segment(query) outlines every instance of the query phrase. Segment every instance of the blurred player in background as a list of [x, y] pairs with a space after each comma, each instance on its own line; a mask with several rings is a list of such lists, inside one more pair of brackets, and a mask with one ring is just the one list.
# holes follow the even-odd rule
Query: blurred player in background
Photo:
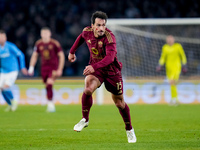
[[8, 106], [5, 111], [15, 111], [17, 108], [18, 102], [15, 100], [14, 99], [13, 94], [10, 88], [15, 83], [15, 79], [16, 81], [18, 75], [18, 71], [21, 70], [24, 75], [28, 75], [27, 70], [25, 67], [25, 63], [24, 54], [18, 49], [16, 45], [8, 41], [7, 42], [7, 37], [5, 32], [6, 31], [0, 30], [0, 89], [4, 98], [6, 101], [8, 105]]
[[36, 42], [34, 47], [34, 51], [31, 58], [30, 63], [29, 69], [28, 71], [29, 75], [33, 75], [34, 73], [34, 67], [36, 64], [39, 54], [41, 57], [41, 73], [43, 81], [46, 87], [47, 97], [48, 100], [47, 105], [47, 112], [54, 112], [56, 111], [55, 106], [53, 100], [53, 85], [57, 77], [59, 77], [62, 75], [64, 64], [65, 59], [64, 54], [62, 48], [60, 44], [57, 40], [51, 38], [51, 30], [47, 27], [45, 27], [41, 29], [41, 39], [40, 39]]
[[171, 99], [170, 104], [173, 105], [177, 105], [178, 103], [177, 87], [176, 86], [178, 80], [181, 72], [181, 67], [183, 73], [186, 73], [187, 71], [186, 65], [187, 61], [185, 53], [181, 45], [182, 44], [176, 43], [175, 42], [174, 36], [170, 35], [166, 37], [166, 43], [164, 46], [163, 44], [161, 56], [159, 60], [159, 64], [156, 69], [158, 71], [160, 71], [163, 65], [165, 64], [166, 70], [166, 75], [168, 80], [169, 80], [171, 91]]
[[74, 131], [81, 131], [83, 128], [88, 126], [89, 122], [89, 115], [90, 109], [93, 103], [92, 95], [95, 90], [104, 82], [106, 89], [111, 92], [112, 98], [115, 104], [118, 108], [121, 115], [124, 121], [128, 140], [129, 143], [136, 143], [136, 137], [133, 128], [131, 124], [131, 120], [130, 111], [128, 106], [125, 102], [123, 96], [123, 82], [121, 74], [122, 65], [117, 59], [116, 39], [112, 32], [108, 29], [106, 27], [107, 16], [105, 12], [98, 11], [93, 14], [91, 20], [91, 26], [84, 28], [81, 34], [77, 38], [75, 42], [71, 48], [68, 56], [68, 60], [73, 63], [76, 59], [75, 52], [80, 45], [85, 41], [89, 49], [90, 53], [90, 61], [88, 66], [86, 66], [82, 74], [85, 75], [85, 88], [82, 97], [82, 118], [79, 123], [74, 126]]

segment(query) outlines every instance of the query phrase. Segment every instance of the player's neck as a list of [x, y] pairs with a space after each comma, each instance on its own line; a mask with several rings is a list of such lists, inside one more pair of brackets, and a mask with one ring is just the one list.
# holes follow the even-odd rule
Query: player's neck
[[49, 43], [50, 42], [50, 38], [46, 38], [48, 39], [43, 39], [41, 40], [45, 43]]
[[173, 46], [174, 43], [168, 43], [169, 46]]

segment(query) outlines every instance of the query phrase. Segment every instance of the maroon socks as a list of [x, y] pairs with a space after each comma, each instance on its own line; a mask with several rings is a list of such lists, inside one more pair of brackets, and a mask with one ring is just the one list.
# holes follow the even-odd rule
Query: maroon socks
[[90, 109], [93, 103], [92, 96], [91, 95], [87, 95], [84, 93], [83, 92], [82, 99], [82, 112], [83, 118], [85, 118], [87, 123], [88, 119], [89, 121], [89, 115]]
[[126, 130], [131, 130], [132, 128], [131, 121], [130, 112], [129, 108], [127, 104], [125, 104], [125, 108], [123, 110], [119, 109], [119, 111], [124, 121]]
[[53, 96], [53, 91], [52, 86], [53, 85], [49, 84], [46, 86], [47, 96], [48, 100], [52, 100]]

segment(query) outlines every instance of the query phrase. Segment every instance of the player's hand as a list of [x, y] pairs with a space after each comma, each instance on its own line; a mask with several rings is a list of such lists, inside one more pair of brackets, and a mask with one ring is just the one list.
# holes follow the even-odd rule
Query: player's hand
[[83, 72], [83, 75], [88, 75], [95, 72], [94, 68], [90, 65], [86, 66]]
[[23, 74], [27, 76], [28, 74], [28, 72], [26, 68], [24, 68], [21, 70]]
[[68, 59], [70, 62], [74, 62], [76, 59], [76, 55], [74, 54], [69, 53], [68, 58]]
[[158, 72], [162, 70], [162, 66], [160, 65], [159, 64], [156, 68], [157, 73]]
[[58, 69], [56, 72], [56, 76], [59, 77], [62, 75], [62, 70]]
[[29, 76], [33, 76], [34, 74], [34, 67], [32, 66], [30, 66], [28, 70], [28, 74]]
[[59, 70], [53, 70], [52, 73], [52, 78], [54, 78], [54, 79], [61, 76], [62, 74], [62, 70], [58, 69]]
[[185, 74], [188, 70], [186, 66], [187, 65], [183, 65], [182, 68], [182, 72]]

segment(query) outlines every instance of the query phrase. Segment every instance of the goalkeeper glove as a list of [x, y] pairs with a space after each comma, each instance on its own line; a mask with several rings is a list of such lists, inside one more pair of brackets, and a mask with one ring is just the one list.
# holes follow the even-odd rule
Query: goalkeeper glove
[[158, 72], [162, 70], [162, 66], [160, 65], [159, 64], [156, 68], [157, 73]]
[[182, 65], [182, 72], [185, 74], [188, 70], [186, 65]]

